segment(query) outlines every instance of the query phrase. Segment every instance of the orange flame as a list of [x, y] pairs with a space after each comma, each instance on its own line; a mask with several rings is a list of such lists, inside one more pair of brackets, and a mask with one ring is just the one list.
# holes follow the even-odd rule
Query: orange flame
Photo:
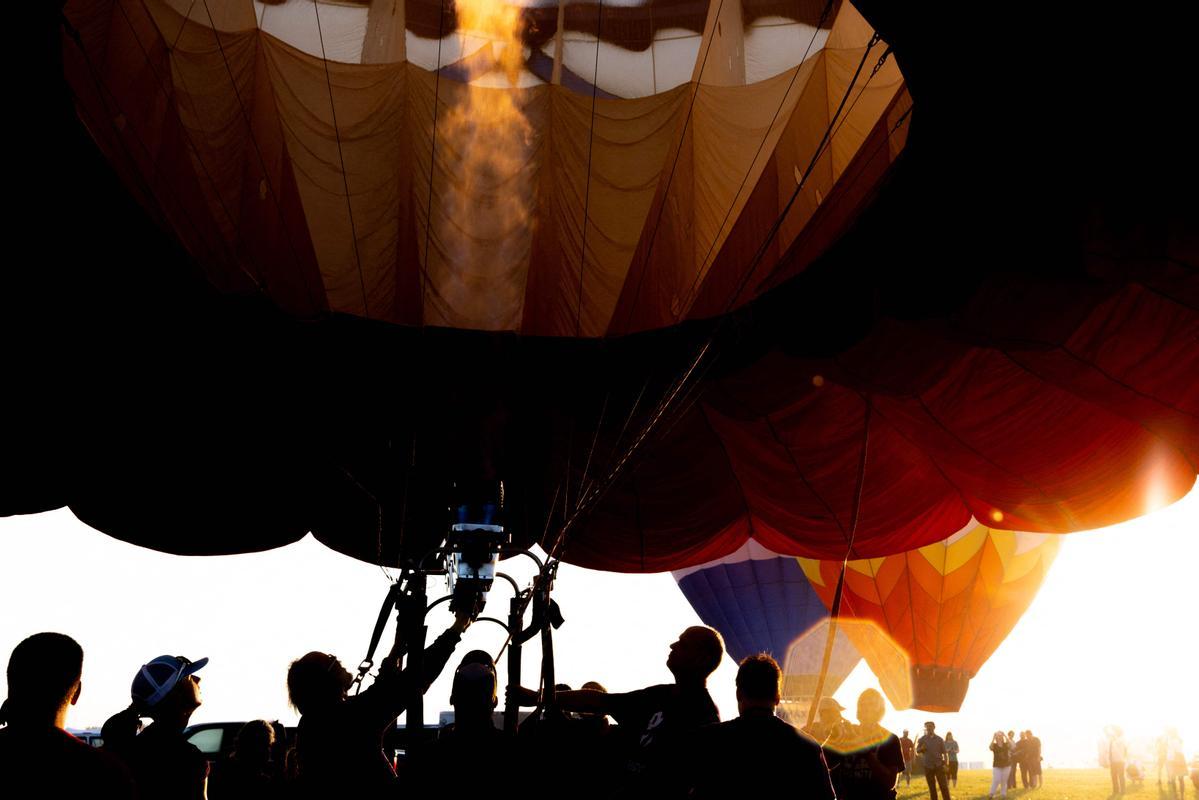
[[454, 239], [454, 252], [450, 254], [456, 279], [441, 288], [453, 304], [478, 320], [490, 320], [482, 327], [511, 327], [511, 321], [490, 318], [495, 309], [518, 310], [521, 306], [531, 238], [532, 170], [528, 153], [533, 145], [532, 129], [518, 104], [517, 84], [524, 64], [521, 9], [500, 0], [458, 0], [456, 5], [460, 36], [486, 39], [484, 49], [491, 57], [504, 85], [488, 87], [473, 85], [463, 87], [438, 134], [446, 151], [456, 163], [451, 169], [456, 175], [444, 197], [446, 214], [461, 231]]

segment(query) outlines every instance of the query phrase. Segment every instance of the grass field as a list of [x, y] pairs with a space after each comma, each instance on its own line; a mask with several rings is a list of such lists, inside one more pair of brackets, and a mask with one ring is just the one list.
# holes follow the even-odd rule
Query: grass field
[[[1039, 788], [1008, 790], [1008, 797], [1014, 800], [1107, 800], [1112, 797], [1109, 771], [1097, 769], [1045, 769], [1043, 786]], [[980, 770], [962, 770], [959, 774], [958, 787], [950, 790], [953, 800], [977, 800], [988, 797], [992, 774], [990, 769]], [[1139, 786], [1128, 783], [1123, 797], [1132, 800], [1175, 800], [1164, 786], [1160, 790], [1152, 776]], [[898, 800], [927, 800], [929, 793], [923, 776], [914, 776], [910, 788], [901, 781], [898, 790]], [[1184, 800], [1199, 800], [1188, 778]]]

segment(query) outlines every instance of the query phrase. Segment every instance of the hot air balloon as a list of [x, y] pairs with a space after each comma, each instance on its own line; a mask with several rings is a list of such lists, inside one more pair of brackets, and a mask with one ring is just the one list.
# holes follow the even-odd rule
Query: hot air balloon
[[[454, 30], [463, 6], [386, 3], [71, 0], [31, 84], [13, 82], [21, 157], [10, 160], [15, 223], [36, 263], [10, 272], [16, 308], [5, 317], [15, 388], [8, 400], [0, 514], [68, 507], [100, 531], [173, 553], [224, 553], [271, 548], [312, 533], [336, 550], [384, 564], [418, 556], [444, 521], [446, 486], [463, 475], [503, 479], [512, 527], [573, 563], [609, 570], [654, 571], [707, 563], [754, 541], [776, 553], [824, 559], [877, 558], [936, 543], [976, 519], [1029, 532], [1067, 532], [1121, 521], [1184, 495], [1199, 463], [1199, 293], [1193, 264], [1195, 215], [1152, 188], [1186, 174], [1158, 162], [1192, 152], [1169, 138], [1187, 127], [1114, 119], [1098, 79], [1063, 96], [1033, 65], [984, 55], [1011, 51], [982, 9], [957, 19], [971, 34], [946, 36], [923, 10], [796, 3], [573, 5], [524, 9], [518, 41]], [[1092, 38], [1050, 35], [1064, 22], [1047, 13], [1037, 20], [1044, 36], [1067, 43], [1045, 59], [1081, 59]], [[1121, 108], [1174, 109], [1147, 91], [1121, 95]], [[512, 127], [493, 124], [490, 102], [520, 112]], [[489, 156], [470, 173], [466, 150]], [[1109, 159], [1126, 147], [1149, 159]], [[1139, 58], [1120, 65], [1144, 78]]]
[[[704, 623], [722, 633], [727, 653], [737, 662], [756, 653], [769, 653], [784, 668], [783, 709], [793, 709], [805, 716], [822, 667], [827, 635], [808, 635], [828, 620], [828, 612], [795, 558], [779, 556], [751, 541], [734, 553], [719, 560], [672, 572], [682, 592]], [[836, 636], [827, 671], [823, 694], [831, 695], [862, 659], [843, 631]]]
[[[851, 560], [846, 568], [841, 613], [847, 619], [872, 622], [904, 650], [910, 659], [910, 675], [894, 674], [892, 667], [870, 664], [893, 705], [937, 712], [959, 711], [970, 682], [1030, 606], [1058, 551], [1060, 540], [1055, 536], [996, 530], [974, 521], [944, 541], [908, 552], [875, 559]], [[842, 563], [799, 558], [803, 570], [824, 602], [831, 607]], [[862, 628], [857, 624], [846, 629], [851, 641], [862, 634]], [[872, 662], [870, 649], [862, 647], [867, 663]]]

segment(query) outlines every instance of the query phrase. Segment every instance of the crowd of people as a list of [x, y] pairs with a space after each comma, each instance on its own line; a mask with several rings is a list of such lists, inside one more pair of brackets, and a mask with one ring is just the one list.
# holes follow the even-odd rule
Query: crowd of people
[[989, 793], [989, 797], [1006, 797], [1007, 789], [1017, 787], [1016, 775], [1020, 774], [1020, 783], [1023, 788], [1041, 787], [1042, 779], [1042, 764], [1041, 741], [1029, 730], [1022, 731], [1017, 738], [1015, 731], [1009, 730], [1006, 734], [1002, 731], [996, 731], [989, 746], [992, 753], [992, 782]]
[[93, 748], [66, 733], [67, 714], [83, 690], [83, 648], [59, 632], [34, 634], [15, 647], [8, 664], [8, 696], [0, 715], [0, 789], [35, 786], [35, 796], [200, 800], [204, 799], [420, 796], [474, 797], [480, 782], [498, 774], [527, 773], [526, 797], [557, 797], [568, 784], [572, 798], [706, 798], [794, 792], [815, 799], [891, 800], [904, 762], [898, 738], [882, 726], [885, 704], [880, 693], [869, 689], [858, 698], [856, 724], [842, 718], [840, 704], [826, 697], [816, 722], [800, 731], [775, 714], [781, 699], [782, 674], [774, 659], [764, 654], [744, 659], [736, 675], [737, 718], [722, 723], [706, 683], [725, 655], [721, 636], [709, 627], [688, 627], [671, 646], [666, 664], [675, 680], [628, 693], [610, 693], [594, 681], [577, 690], [559, 686], [551, 704], [538, 692], [520, 687], [509, 688], [509, 702], [544, 709], [526, 719], [516, 735], [505, 734], [493, 722], [499, 695], [495, 664], [485, 651], [469, 651], [455, 668], [451, 696], [455, 721], [433, 741], [411, 749], [399, 766], [384, 754], [382, 741], [414, 694], [424, 692], [445, 667], [471, 618], [463, 614], [411, 664], [401, 667], [405, 649], [399, 635], [372, 685], [352, 694], [353, 676], [332, 653], [311, 652], [293, 661], [286, 676], [290, 701], [301, 715], [293, 747], [287, 748], [281, 727], [259, 720], [245, 724], [229, 757], [212, 765], [183, 734], [201, 701], [200, 674], [208, 660], [163, 655], [140, 666], [132, 682], [130, 704], [104, 723], [102, 748]]
[[[104, 723], [102, 748], [93, 748], [66, 733], [66, 718], [83, 689], [83, 650], [72, 638], [58, 633], [34, 634], [15, 647], [8, 664], [8, 696], [0, 711], [0, 791], [36, 785], [30, 796], [203, 800], [413, 796], [472, 797], [492, 775], [527, 774], [524, 797], [561, 797], [564, 785], [578, 798], [714, 798], [789, 794], [817, 800], [894, 800], [899, 779], [910, 782], [915, 758], [919, 758], [932, 800], [951, 800], [951, 783], [956, 789], [959, 747], [951, 732], [942, 738], [930, 720], [919, 740], [897, 736], [882, 725], [886, 705], [879, 691], [867, 688], [858, 698], [854, 723], [837, 700], [822, 698], [815, 719], [799, 730], [777, 715], [783, 677], [776, 661], [765, 653], [743, 659], [736, 675], [737, 718], [722, 723], [706, 684], [725, 654], [720, 634], [707, 627], [688, 627], [671, 646], [666, 665], [675, 680], [628, 693], [610, 693], [594, 681], [577, 690], [558, 685], [551, 703], [541, 692], [511, 686], [509, 703], [541, 707], [511, 736], [494, 725], [499, 692], [495, 663], [486, 651], [468, 651], [455, 669], [450, 699], [455, 719], [435, 740], [408, 747], [402, 763], [384, 755], [383, 738], [413, 697], [424, 693], [446, 666], [471, 618], [464, 614], [405, 668], [405, 646], [398, 636], [372, 685], [353, 694], [354, 677], [333, 654], [313, 651], [293, 661], [287, 673], [288, 697], [301, 716], [293, 744], [279, 725], [257, 720], [243, 726], [230, 756], [213, 765], [184, 737], [190, 718], [201, 704], [200, 673], [208, 660], [163, 655], [139, 667], [131, 685], [131, 704]], [[991, 741], [994, 768], [990, 796], [1005, 796], [1019, 770], [1024, 788], [1041, 786], [1041, 743], [1031, 732], [997, 731]], [[1118, 728], [1106, 740], [1114, 793], [1123, 792], [1125, 746]], [[1160, 765], [1181, 798], [1184, 787], [1172, 754], [1182, 754], [1175, 732], [1164, 738]]]
[[[1185, 798], [1188, 773], [1195, 790], [1199, 794], [1199, 759], [1189, 769], [1186, 759], [1181, 738], [1176, 728], [1168, 727], [1152, 744], [1152, 754], [1156, 769], [1157, 784], [1170, 798]], [[1106, 728], [1098, 752], [1100, 764], [1110, 770], [1113, 796], [1122, 795], [1126, 792], [1128, 782], [1138, 786], [1146, 779], [1146, 768], [1138, 753], [1130, 747], [1120, 726], [1113, 725]]]

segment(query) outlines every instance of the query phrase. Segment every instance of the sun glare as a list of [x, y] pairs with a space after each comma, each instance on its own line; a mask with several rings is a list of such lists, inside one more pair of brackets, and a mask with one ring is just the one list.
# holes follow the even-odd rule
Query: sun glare
[[[1032, 605], [1003, 644], [971, 681], [960, 713], [932, 714], [922, 711], [890, 711], [884, 723], [893, 730], [919, 730], [926, 719], [937, 720], [938, 731], [951, 730], [962, 744], [963, 760], [985, 760], [987, 739], [995, 729], [1033, 729], [1044, 742], [1046, 763], [1061, 766], [1096, 766], [1097, 744], [1106, 725], [1121, 725], [1134, 752], [1147, 749], [1167, 725], [1177, 726], [1189, 751], [1199, 744], [1199, 684], [1194, 677], [1197, 656], [1195, 632], [1199, 609], [1194, 580], [1199, 558], [1199, 491], [1192, 490], [1184, 499], [1139, 518], [1107, 528], [1064, 536], [1059, 554]], [[849, 709], [862, 689], [879, 686], [879, 680], [862, 664], [849, 676], [836, 696]]]

